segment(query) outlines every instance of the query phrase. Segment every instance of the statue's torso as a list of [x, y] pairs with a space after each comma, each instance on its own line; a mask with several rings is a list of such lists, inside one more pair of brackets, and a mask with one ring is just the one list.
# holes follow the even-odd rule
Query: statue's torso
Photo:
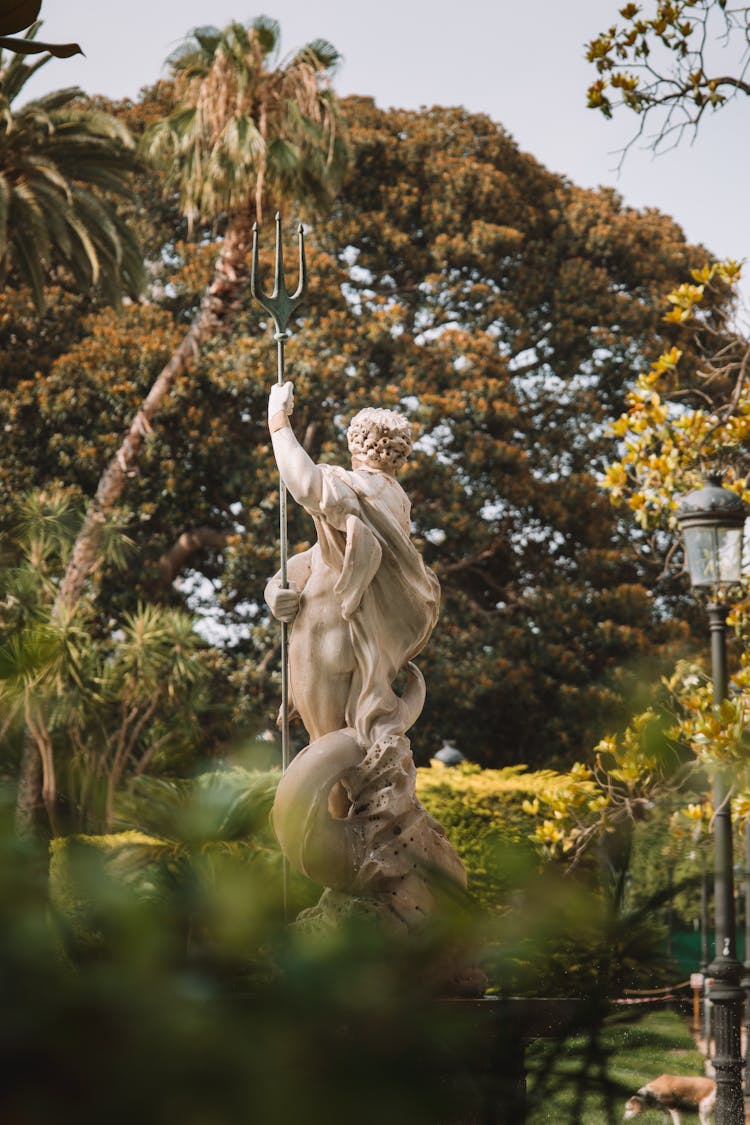
[[[308, 577], [304, 585], [299, 612], [291, 628], [289, 642], [290, 681], [294, 703], [311, 738], [345, 726], [344, 714], [355, 657], [348, 624], [343, 620], [333, 589], [338, 575], [323, 561], [320, 548], [316, 543], [310, 552]], [[290, 562], [290, 578], [294, 578]]]
[[324, 465], [321, 504], [309, 509], [316, 522], [319, 542], [305, 555], [304, 574], [300, 560], [300, 581], [294, 576], [295, 559], [290, 561], [290, 579], [302, 588], [301, 607], [292, 627], [289, 647], [291, 691], [295, 706], [312, 738], [366, 720], [357, 696], [366, 684], [366, 707], [379, 709], [390, 705], [392, 680], [413, 652], [418, 651], [434, 623], [431, 608], [415, 609], [424, 595], [432, 606], [436, 595], [431, 587], [424, 591], [424, 567], [410, 540], [410, 503], [399, 483], [386, 473], [359, 468], [351, 471]]

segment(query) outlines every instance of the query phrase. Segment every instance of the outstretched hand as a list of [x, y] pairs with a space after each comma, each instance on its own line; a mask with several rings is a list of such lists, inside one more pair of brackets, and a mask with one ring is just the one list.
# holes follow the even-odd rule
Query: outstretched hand
[[282, 384], [274, 384], [271, 389], [268, 405], [268, 416], [269, 422], [278, 414], [282, 412], [288, 415], [292, 414], [294, 407], [293, 395], [294, 385], [292, 381], [287, 381]]

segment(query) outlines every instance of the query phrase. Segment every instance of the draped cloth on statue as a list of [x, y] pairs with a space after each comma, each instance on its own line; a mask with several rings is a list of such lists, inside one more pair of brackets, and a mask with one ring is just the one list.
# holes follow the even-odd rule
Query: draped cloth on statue
[[403, 734], [414, 718], [391, 686], [397, 675], [424, 647], [438, 619], [440, 588], [435, 574], [427, 567], [410, 539], [410, 502], [397, 480], [382, 472], [322, 465], [322, 487], [319, 507], [307, 507], [315, 522], [319, 542], [311, 565], [330, 567], [337, 577], [333, 590], [343, 618], [347, 622], [356, 663], [346, 704], [345, 720], [365, 750], [385, 736]]
[[[435, 909], [436, 874], [465, 887], [464, 866], [439, 824], [422, 807], [416, 796], [416, 770], [406, 732], [417, 719], [424, 702], [424, 681], [412, 661], [424, 647], [438, 619], [440, 584], [410, 540], [410, 502], [394, 476], [375, 470], [320, 466], [315, 502], [305, 499], [304, 506], [316, 522], [317, 544], [297, 557], [302, 600], [290, 634], [290, 695], [307, 726], [319, 732], [293, 760], [279, 783], [273, 810], [273, 826], [287, 860], [297, 869], [327, 888], [318, 905], [300, 914], [298, 924], [313, 929], [326, 928], [350, 910], [373, 910], [382, 923], [400, 933], [419, 928]], [[336, 707], [325, 712], [323, 701], [332, 681]], [[402, 696], [394, 692], [393, 685], [402, 669], [407, 672]], [[334, 717], [333, 730], [323, 719]], [[472, 995], [478, 987], [472, 976]]]

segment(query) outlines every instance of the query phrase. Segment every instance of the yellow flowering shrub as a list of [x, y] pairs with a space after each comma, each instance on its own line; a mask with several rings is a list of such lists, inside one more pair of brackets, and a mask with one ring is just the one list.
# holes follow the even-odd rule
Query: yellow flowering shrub
[[417, 793], [426, 809], [443, 825], [467, 868], [470, 890], [485, 907], [498, 908], [517, 877], [541, 856], [546, 859], [556, 859], [569, 855], [592, 823], [598, 823], [609, 800], [591, 770], [577, 763], [568, 773], [551, 770], [529, 771], [524, 764], [496, 770], [465, 764], [459, 767], [447, 767], [434, 763], [418, 770]]
[[434, 761], [431, 766], [418, 768], [417, 795], [427, 811], [444, 826], [450, 840], [458, 851], [467, 869], [470, 890], [482, 905], [493, 910], [501, 906], [516, 878], [535, 860], [531, 839], [534, 830], [525, 808], [545, 792], [567, 784], [567, 777], [552, 770], [529, 771], [524, 764], [498, 769], [484, 769], [466, 762], [458, 767], [448, 767]]
[[[717, 286], [735, 286], [742, 270], [736, 261], [715, 262], [691, 273], [693, 282], [683, 284], [668, 295], [669, 309], [663, 320], [688, 328], [705, 359], [690, 387], [681, 384], [680, 361], [684, 352], [671, 346], [641, 375], [627, 397], [627, 410], [610, 425], [610, 434], [619, 441], [620, 457], [608, 467], [600, 482], [615, 505], [628, 507], [643, 530], [677, 532], [677, 511], [682, 494], [702, 486], [704, 472], [714, 467], [722, 470], [725, 486], [750, 504], [750, 479], [746, 452], [750, 438], [750, 389], [746, 375], [750, 352], [750, 342], [742, 332], [731, 325], [724, 314], [713, 319], [707, 298]], [[730, 762], [735, 772], [750, 763], [750, 595], [747, 582], [733, 591], [728, 621], [742, 644], [739, 669], [732, 674], [729, 696], [718, 708], [713, 706], [711, 682], [699, 666], [680, 661], [671, 679], [664, 680], [674, 721], [666, 736], [674, 742], [690, 748], [698, 759], [709, 767]]]
[[664, 718], [651, 708], [634, 718], [622, 735], [603, 738], [596, 748], [592, 767], [577, 762], [567, 773], [550, 769], [529, 772], [523, 764], [499, 770], [483, 770], [470, 764], [451, 769], [437, 763], [418, 771], [418, 794], [423, 804], [444, 826], [468, 869], [470, 888], [485, 905], [498, 905], [513, 879], [512, 852], [532, 848], [538, 859], [571, 862], [578, 860], [593, 841], [612, 831], [614, 826], [625, 817], [637, 819], [645, 814], [650, 804], [662, 790], [671, 786], [682, 761], [666, 733]]
[[[615, 504], [628, 506], [642, 528], [675, 527], [679, 494], [701, 486], [701, 467], [712, 464], [744, 446], [750, 436], [750, 392], [740, 383], [736, 400], [713, 405], [709, 396], [705, 396], [705, 405], [684, 405], [678, 367], [684, 351], [675, 346], [664, 351], [646, 372], [641, 373], [627, 397], [627, 410], [609, 426], [609, 433], [621, 442], [621, 456], [607, 468], [600, 483]], [[695, 284], [683, 284], [666, 297], [671, 307], [663, 318], [667, 323], [693, 324], [697, 333], [707, 332], [702, 303], [712, 282], [734, 285], [740, 278], [740, 264], [733, 261], [712, 263], [692, 272]], [[730, 466], [726, 476], [726, 485], [750, 503], [750, 487], [747, 476], [735, 474]], [[723, 373], [718, 360], [711, 365], [711, 376]], [[743, 345], [736, 335], [729, 346]]]

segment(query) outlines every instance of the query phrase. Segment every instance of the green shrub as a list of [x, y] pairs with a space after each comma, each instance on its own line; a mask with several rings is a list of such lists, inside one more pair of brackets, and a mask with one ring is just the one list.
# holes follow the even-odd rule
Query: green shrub
[[[124, 831], [96, 836], [80, 834], [56, 839], [51, 844], [50, 897], [69, 930], [69, 938], [77, 954], [106, 945], [108, 911], [127, 899], [132, 910], [151, 908], [185, 924], [187, 931], [175, 939], [195, 946], [223, 942], [236, 949], [240, 961], [251, 962], [258, 926], [266, 915], [282, 917], [283, 860], [268, 821], [279, 773], [232, 768], [205, 772], [192, 779], [141, 778], [118, 802], [118, 819], [133, 826]], [[302, 876], [290, 871], [287, 878], [288, 913], [292, 916], [316, 900], [319, 890]], [[236, 895], [237, 909], [229, 899]]]
[[469, 889], [484, 909], [495, 911], [507, 903], [508, 893], [525, 880], [531, 867], [537, 865], [538, 858], [528, 838], [534, 823], [522, 809], [522, 802], [537, 793], [541, 777], [547, 777], [547, 772], [527, 773], [524, 765], [492, 770], [466, 764], [454, 768], [435, 764], [418, 769], [417, 791], [420, 800], [427, 810], [445, 829], [449, 839], [460, 855], [467, 870]]

